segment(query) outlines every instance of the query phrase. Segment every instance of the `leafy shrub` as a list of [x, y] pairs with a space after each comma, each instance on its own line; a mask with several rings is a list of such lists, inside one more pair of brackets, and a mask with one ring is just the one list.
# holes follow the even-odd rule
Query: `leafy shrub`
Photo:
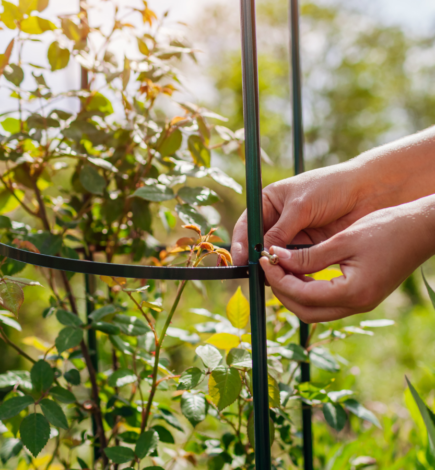
[[[225, 234], [212, 229], [220, 217], [212, 206], [221, 199], [206, 183], [212, 181], [240, 193], [242, 188], [220, 169], [211, 166], [213, 149], [243, 156], [243, 134], [214, 124], [225, 119], [194, 104], [174, 102], [174, 92], [182, 86], [175, 64], [185, 57], [194, 58], [195, 51], [181, 42], [161, 35], [161, 22], [144, 0], [142, 8], [115, 7], [112, 26], [90, 27], [86, 5], [78, 15], [62, 16], [52, 21], [40, 16], [48, 4], [48, 0], [20, 1], [18, 5], [3, 1], [2, 23], [16, 34], [0, 58], [3, 83], [18, 106], [1, 123], [6, 134], [1, 137], [0, 241], [28, 251], [66, 258], [152, 264], [159, 266], [184, 265], [194, 268], [214, 256], [216, 265], [231, 265], [231, 255], [219, 245]], [[0, 454], [3, 463], [18, 462], [15, 468], [102, 468], [146, 464], [148, 469], [171, 468], [178, 463], [221, 469], [226, 465], [240, 469], [254, 468], [249, 305], [240, 288], [230, 298], [225, 316], [199, 308], [190, 313], [207, 319], [183, 329], [170, 326], [187, 282], [179, 282], [175, 297], [165, 284], [108, 277], [87, 278], [86, 293], [77, 274], [38, 269], [39, 282], [16, 276], [26, 267], [23, 263], [2, 257], [0, 285], [0, 334], [3, 341], [32, 364], [30, 371], [18, 370], [0, 374], [0, 389], [4, 391], [0, 412], [3, 445]], [[371, 334], [370, 327], [385, 326], [387, 322], [362, 323], [359, 328], [328, 329], [320, 325], [305, 348], [294, 343], [299, 321], [274, 298], [268, 304], [269, 351], [269, 395], [275, 468], [301, 462], [301, 445], [293, 410], [303, 402], [321, 410], [327, 423], [338, 432], [344, 428], [349, 412], [378, 426], [376, 417], [355, 400], [350, 390], [332, 391], [333, 379], [324, 383], [300, 383], [299, 364], [306, 361], [334, 375], [341, 366], [324, 345], [357, 334]], [[10, 329], [22, 330], [17, 318], [27, 289], [40, 289], [42, 285], [50, 291], [49, 302], [41, 316], [56, 318], [60, 326], [53, 345], [34, 337], [15, 344], [8, 335]], [[54, 73], [67, 67], [71, 60], [82, 66], [82, 88], [58, 92], [49, 87]], [[195, 345], [196, 361], [180, 374], [174, 373], [167, 336], [188, 349]], [[42, 64], [23, 62], [24, 49], [43, 35], [54, 37], [47, 51], [49, 70]], [[165, 234], [177, 230], [179, 218], [191, 232], [164, 250]], [[130, 44], [122, 60], [115, 54], [114, 41], [123, 39]], [[35, 358], [24, 350], [31, 344], [43, 353]], [[79, 110], [73, 113], [61, 100], [73, 100]], [[179, 115], [167, 112], [168, 101], [180, 111]], [[40, 456], [47, 444], [47, 454]]]

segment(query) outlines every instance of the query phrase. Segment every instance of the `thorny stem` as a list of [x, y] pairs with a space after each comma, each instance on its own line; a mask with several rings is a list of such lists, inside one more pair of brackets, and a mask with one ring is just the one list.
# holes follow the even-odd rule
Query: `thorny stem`
[[187, 281], [182, 281], [179, 286], [175, 300], [170, 312], [167, 318], [158, 342], [156, 346], [156, 350], [154, 360], [153, 375], [152, 379], [153, 379], [150, 393], [148, 401], [144, 418], [141, 424], [141, 432], [143, 432], [146, 428], [148, 421], [152, 404], [156, 390], [157, 386], [157, 381], [158, 369], [160, 354], [163, 342], [166, 335], [166, 332], [172, 320], [174, 314], [177, 308], [183, 292], [186, 285], [187, 285]]

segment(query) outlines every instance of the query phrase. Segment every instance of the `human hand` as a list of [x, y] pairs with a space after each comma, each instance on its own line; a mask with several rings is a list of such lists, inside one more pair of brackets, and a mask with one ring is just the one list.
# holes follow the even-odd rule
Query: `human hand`
[[[368, 312], [378, 305], [412, 273], [418, 266], [435, 253], [435, 196], [430, 196], [410, 203], [378, 211], [364, 217], [322, 243], [311, 248], [293, 251], [272, 247], [270, 252], [279, 256], [279, 265], [273, 266], [264, 256], [260, 261], [274, 293], [284, 305], [306, 323], [328, 322], [358, 313]], [[314, 273], [334, 264], [340, 264], [343, 275], [330, 281], [317, 281], [304, 275]]]
[[[435, 175], [435, 161], [433, 157], [435, 145], [435, 126], [426, 130], [371, 150], [348, 162], [313, 171], [272, 184], [263, 190], [263, 207], [265, 242], [265, 247], [269, 248], [273, 245], [284, 247], [288, 244], [318, 244], [345, 229], [362, 217], [377, 210], [410, 202], [432, 194]], [[233, 260], [236, 265], [245, 265], [248, 259], [247, 218], [246, 211], [240, 218], [234, 229], [232, 250]]]
[[[265, 238], [264, 245], [267, 249], [274, 245], [284, 247], [292, 242], [302, 244], [320, 243], [340, 231], [346, 228], [355, 221], [377, 208], [369, 197], [363, 197], [363, 188], [368, 187], [362, 172], [358, 171], [353, 161], [313, 171], [274, 183], [264, 189], [263, 194], [263, 211]], [[236, 224], [233, 235], [232, 252], [234, 264], [239, 265], [247, 264], [248, 256], [247, 225], [247, 216], [246, 211]]]

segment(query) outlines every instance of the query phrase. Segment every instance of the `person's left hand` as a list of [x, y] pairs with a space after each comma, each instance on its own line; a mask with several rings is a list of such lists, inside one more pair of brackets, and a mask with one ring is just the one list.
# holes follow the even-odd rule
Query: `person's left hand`
[[[279, 264], [275, 266], [271, 265], [266, 257], [261, 258], [260, 262], [276, 297], [290, 310], [306, 323], [326, 322], [339, 319], [353, 314], [367, 312], [375, 308], [417, 268], [435, 252], [435, 196], [430, 196], [407, 204], [374, 212], [362, 218], [343, 231], [323, 242], [311, 248], [291, 251], [278, 247], [272, 247], [270, 253], [279, 255]], [[304, 275], [320, 271], [334, 264], [340, 264], [343, 275], [330, 281], [318, 281]]]

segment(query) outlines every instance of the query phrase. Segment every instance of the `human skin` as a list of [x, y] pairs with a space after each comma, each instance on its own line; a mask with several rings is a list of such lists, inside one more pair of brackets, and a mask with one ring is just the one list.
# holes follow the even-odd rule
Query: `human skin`
[[[280, 266], [275, 268], [261, 259], [269, 283], [280, 300], [295, 313], [308, 322], [327, 321], [370, 310], [376, 306], [422, 263], [433, 254], [430, 238], [424, 239], [427, 227], [433, 230], [433, 198], [425, 197], [435, 193], [435, 127], [422, 132], [367, 152], [349, 162], [310, 172], [272, 184], [263, 190], [263, 204], [265, 239], [265, 248], [283, 247], [291, 243], [298, 244], [313, 243], [319, 246], [300, 252], [292, 252], [292, 258], [285, 260], [286, 250], [275, 250], [281, 259]], [[246, 212], [236, 224], [233, 236], [232, 256], [236, 265], [246, 264], [248, 256]], [[328, 282], [334, 289], [329, 293], [321, 281], [302, 281], [289, 273], [308, 274], [336, 263], [341, 263], [344, 276], [336, 281]], [[306, 263], [303, 272], [298, 271], [297, 261], [301, 256], [316, 262], [316, 266]], [[331, 245], [344, 258], [339, 260], [328, 257]], [[387, 231], [393, 226], [401, 236], [401, 244], [395, 243], [395, 233]], [[403, 253], [412, 258], [407, 263], [399, 261]], [[370, 294], [360, 296], [361, 286]], [[373, 271], [384, 273], [381, 277], [373, 275]]]

